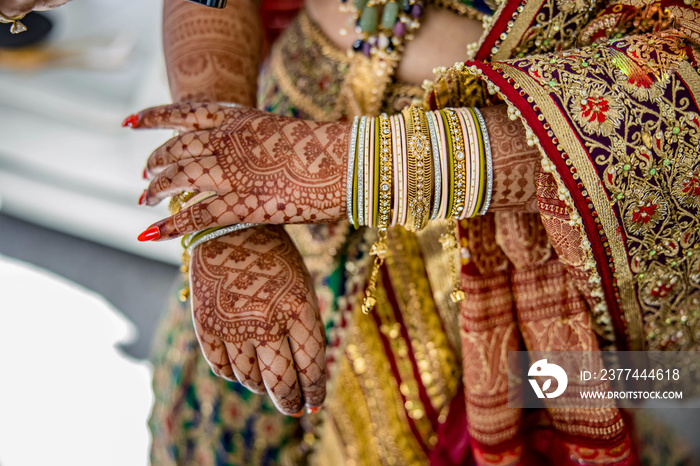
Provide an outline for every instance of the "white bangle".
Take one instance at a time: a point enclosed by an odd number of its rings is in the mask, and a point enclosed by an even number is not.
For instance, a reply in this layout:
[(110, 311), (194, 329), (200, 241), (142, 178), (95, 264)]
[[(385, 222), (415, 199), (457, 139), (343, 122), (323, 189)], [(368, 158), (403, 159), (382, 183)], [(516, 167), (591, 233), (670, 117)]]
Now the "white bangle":
[(347, 180), (346, 195), (346, 205), (348, 218), (352, 226), (356, 226), (353, 217), (353, 183), (355, 162), (357, 145), (357, 140), (359, 128), (359, 117), (355, 115), (353, 122), (349, 152)]
[(256, 226), (259, 224), (247, 223), (242, 223), (225, 227), (204, 235), (196, 240), (192, 243), (187, 246), (187, 253), (191, 255), (193, 250), (198, 246), (206, 242), (211, 240), (225, 235), (229, 233), (245, 229)]
[(438, 216), (439, 212), (442, 188), (442, 178), (440, 154), (436, 129), (436, 123), (432, 112), (428, 111), (426, 115), (432, 147), (432, 152), (434, 172), (434, 201), (432, 210), (430, 220), (435, 220)]
[(491, 203), (493, 184), (493, 168), (492, 155), (490, 141), (486, 124), (482, 114), (477, 108), (473, 108), (477, 117), (482, 132), (485, 151), (486, 163), (487, 179), (486, 196), (482, 208), (478, 213), (478, 215), (484, 215), (487, 211)]
[(366, 143), (367, 117), (364, 116), (360, 118), (359, 131), (359, 137), (362, 138), (359, 142), (357, 161), (358, 165), (358, 181), (355, 187), (357, 190), (357, 199), (358, 221), (357, 227), (364, 225), (364, 192), (365, 194), (364, 185), (364, 160)]

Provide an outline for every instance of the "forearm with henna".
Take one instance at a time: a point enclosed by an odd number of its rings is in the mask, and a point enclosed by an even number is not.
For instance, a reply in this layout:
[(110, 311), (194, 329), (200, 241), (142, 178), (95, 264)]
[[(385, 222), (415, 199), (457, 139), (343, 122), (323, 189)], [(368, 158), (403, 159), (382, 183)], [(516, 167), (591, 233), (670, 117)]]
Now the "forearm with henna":
[[(173, 238), (189, 232), (211, 227), (242, 223), (264, 223), (273, 224), (333, 222), (345, 217), (346, 173), (351, 124), (345, 122), (321, 123), (278, 116), (247, 108), (228, 108), (213, 104), (185, 104), (148, 109), (141, 113), (137, 127), (189, 128), (191, 132), (172, 139), (155, 151), (149, 159), (148, 171), (156, 175), (145, 194), (145, 201), (152, 206), (169, 196), (185, 190), (214, 193), (214, 197), (200, 202), (177, 214), (154, 224), (160, 239)], [(540, 160), (538, 149), (527, 145), (524, 126), (508, 117), (505, 105), (482, 109), (491, 140), (494, 178), (491, 211), (504, 210), (522, 212), (537, 212), (535, 182)]]
[(164, 4), (163, 31), (164, 51), (171, 93), (174, 102), (204, 101), (234, 102), (250, 106), (255, 106), (257, 75), (261, 57), (262, 31), (258, 3), (253, 0), (239, 0), (232, 2), (223, 10), (208, 8), (181, 0), (166, 0)]
[(508, 117), (506, 104), (480, 109), (486, 122), (492, 151), (494, 178), (492, 200), (489, 211), (505, 210), (521, 212), (537, 212), (536, 186), (535, 181), (539, 172), (539, 167), (541, 156), (537, 148), (533, 146), (528, 146), (524, 125), (518, 120), (512, 120)]

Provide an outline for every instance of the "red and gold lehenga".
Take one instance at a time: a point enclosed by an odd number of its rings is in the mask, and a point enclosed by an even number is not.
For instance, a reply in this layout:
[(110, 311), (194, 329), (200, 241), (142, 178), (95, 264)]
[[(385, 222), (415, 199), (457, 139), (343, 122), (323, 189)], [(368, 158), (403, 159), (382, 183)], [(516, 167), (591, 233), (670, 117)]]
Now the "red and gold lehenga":
[[(270, 464), (306, 461), (323, 465), (479, 464), (484, 465), (539, 464), (686, 464), (684, 450), (617, 409), (520, 410), (507, 407), (507, 351), (518, 350), (578, 351), (621, 350), (698, 350), (700, 339), (700, 109), (696, 100), (700, 89), (695, 43), (700, 26), (696, 19), (697, 3), (575, 0), (502, 1), (484, 21), (486, 32), (469, 61), (441, 71), (429, 91), (395, 82), (389, 75), (376, 76), (377, 57), (349, 56), (329, 42), (303, 12), (275, 43), (260, 78), (259, 106), (268, 111), (319, 120), (332, 120), (363, 113), (394, 112), (413, 102), (430, 107), (491, 105), (506, 101), (513, 119), (520, 119), (543, 156), (537, 186), (539, 214), (495, 213), (459, 224), (460, 256), (446, 256), (438, 240), (447, 225), (435, 224), (416, 235), (398, 227), (390, 230), (390, 256), (381, 271), (375, 311), (365, 316), (360, 310), (371, 257), (372, 230), (351, 230), (346, 224), (288, 227), (314, 278), (328, 337), (329, 392), (323, 414), (306, 417), (300, 422), (276, 414), (271, 404), (211, 375), (200, 353), (184, 307), (175, 309), (163, 326), (156, 360), (153, 464), (196, 462), (200, 464)], [(450, 302), (449, 262), (461, 261), (461, 283), (467, 297), (459, 306)]]

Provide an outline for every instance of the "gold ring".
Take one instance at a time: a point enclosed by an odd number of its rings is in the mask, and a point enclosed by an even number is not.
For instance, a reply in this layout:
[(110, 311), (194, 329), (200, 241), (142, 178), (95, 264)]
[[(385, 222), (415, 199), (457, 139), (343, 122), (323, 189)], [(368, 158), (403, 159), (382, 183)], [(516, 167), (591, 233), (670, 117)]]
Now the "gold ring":
[(18, 34), (27, 30), (27, 28), (21, 21), (25, 15), (21, 15), (13, 17), (9, 17), (4, 15), (0, 12), (0, 23), (11, 24), (10, 32), (13, 34)]

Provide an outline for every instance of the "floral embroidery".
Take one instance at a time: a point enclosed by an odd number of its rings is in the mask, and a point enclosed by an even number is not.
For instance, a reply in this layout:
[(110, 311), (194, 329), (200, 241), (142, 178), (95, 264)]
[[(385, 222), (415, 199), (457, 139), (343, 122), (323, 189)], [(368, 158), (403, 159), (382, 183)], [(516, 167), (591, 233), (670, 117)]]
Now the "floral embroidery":
[(580, 45), (602, 44), (612, 38), (627, 35), (664, 31), (675, 26), (675, 17), (665, 6), (655, 2), (643, 2), (653, 4), (641, 6), (639, 1), (635, 0), (634, 5), (622, 5), (630, 2), (610, 2), (607, 8), (599, 12), (597, 17), (587, 25), (581, 32), (579, 40)]
[(594, 89), (582, 91), (580, 95), (576, 97), (572, 100), (572, 114), (577, 121), (587, 133), (608, 136), (614, 132), (620, 125), (624, 111), (618, 99), (613, 94), (606, 94), (602, 88), (592, 88)]
[(642, 300), (651, 305), (658, 305), (663, 302), (667, 302), (680, 293), (682, 286), (682, 281), (679, 273), (671, 270), (657, 263), (651, 266), (649, 270), (645, 275), (645, 280), (640, 293)]
[(626, 91), (631, 94), (640, 101), (652, 101), (662, 96), (665, 90), (667, 79), (655, 79), (644, 73), (634, 73), (629, 75), (619, 69), (615, 69), (616, 82), (621, 85)]
[(643, 196), (639, 202), (632, 202), (627, 206), (627, 210), (625, 218), (625, 222), (629, 230), (634, 233), (638, 234), (653, 230), (661, 219), (666, 215), (667, 211), (666, 203), (660, 195), (656, 193), (650, 193)]
[(692, 196), (696, 198), (700, 196), (700, 175), (696, 172), (692, 172), (686, 176), (686, 177), (683, 181), (683, 187), (682, 192), (688, 196)]
[(700, 207), (700, 163), (693, 168), (683, 170), (677, 178), (673, 190), (674, 195), (678, 198), (683, 205), (687, 207)]

